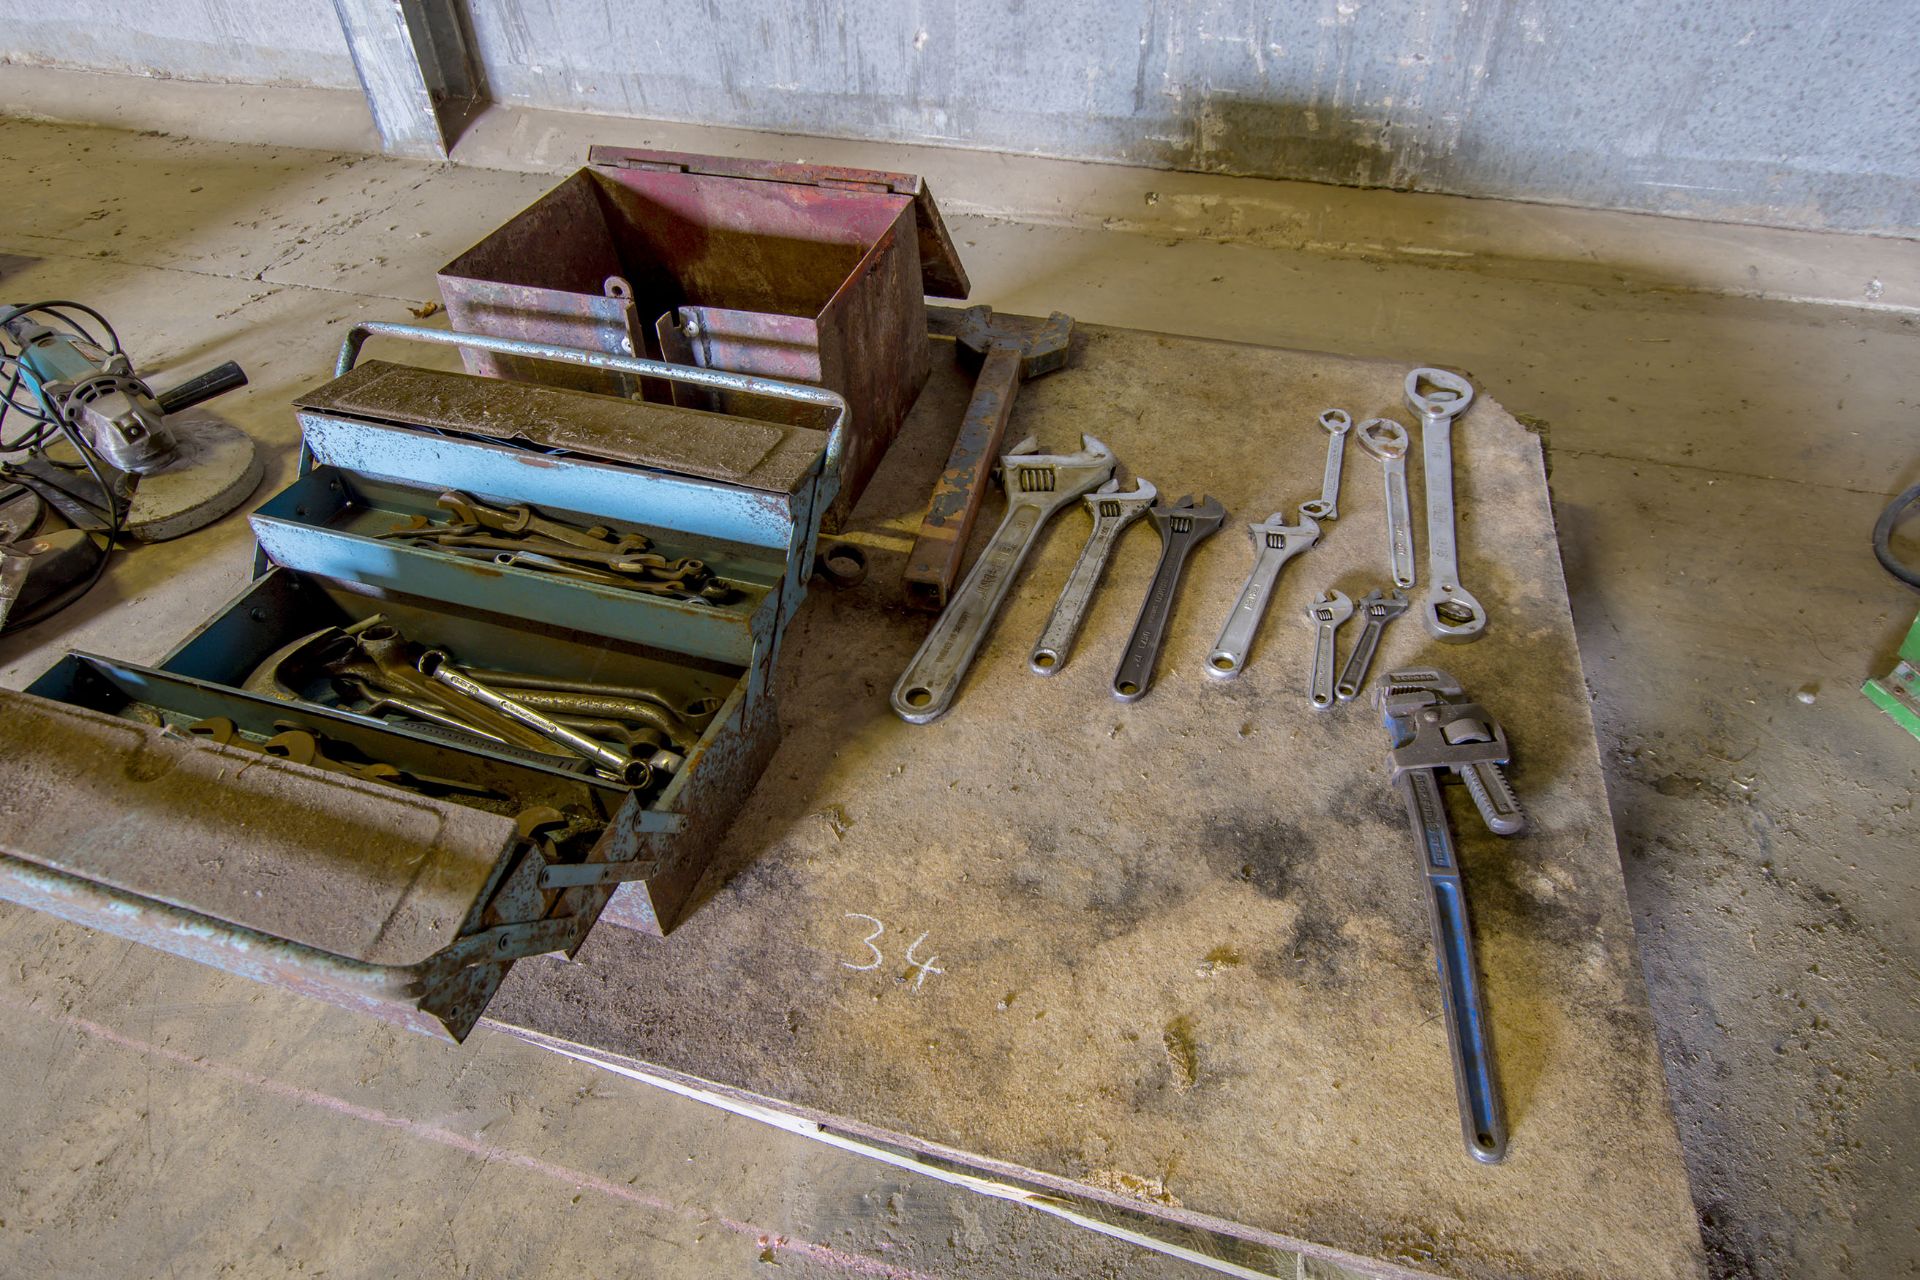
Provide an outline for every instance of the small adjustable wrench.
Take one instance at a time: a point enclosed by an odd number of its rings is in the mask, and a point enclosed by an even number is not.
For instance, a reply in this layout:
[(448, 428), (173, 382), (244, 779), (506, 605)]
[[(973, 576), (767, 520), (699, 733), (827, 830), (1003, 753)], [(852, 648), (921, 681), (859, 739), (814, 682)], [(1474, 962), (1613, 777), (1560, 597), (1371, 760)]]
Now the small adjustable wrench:
[(1341, 670), (1336, 686), (1336, 696), (1343, 702), (1354, 698), (1364, 683), (1386, 624), (1406, 612), (1410, 605), (1408, 598), (1397, 589), (1383, 594), (1377, 587), (1359, 602), (1358, 609), (1365, 619), (1365, 627)]
[(1113, 680), (1114, 696), (1126, 702), (1142, 698), (1151, 684), (1157, 659), (1164, 640), (1181, 575), (1192, 547), (1218, 530), (1227, 515), (1222, 504), (1204, 495), (1197, 505), (1190, 494), (1173, 504), (1159, 503), (1148, 512), (1163, 540), (1158, 566)]
[(1323, 479), (1323, 489), (1320, 498), (1302, 504), (1300, 512), (1303, 517), (1329, 521), (1337, 518), (1337, 500), (1341, 477), (1346, 437), (1353, 425), (1352, 418), (1345, 410), (1333, 408), (1323, 411), (1319, 416), (1319, 424), (1329, 432), (1328, 452)]
[(1355, 433), (1362, 449), (1381, 462), (1384, 474), (1387, 532), (1390, 572), (1396, 587), (1411, 588), (1415, 583), (1414, 552), (1405, 463), (1410, 441), (1406, 428), (1395, 420), (1375, 417), (1362, 423)]
[(1393, 744), (1389, 760), (1395, 787), (1401, 794), (1424, 872), (1443, 1006), (1465, 1143), (1470, 1156), (1486, 1164), (1504, 1159), (1507, 1137), (1476, 966), (1467, 902), (1441, 786), (1449, 773), (1463, 779), (1488, 829), (1501, 836), (1516, 835), (1525, 828), (1525, 817), (1502, 769), (1512, 756), (1502, 727), (1480, 706), (1465, 699), (1461, 686), (1445, 671), (1424, 669), (1391, 673), (1381, 685), (1375, 699)]
[(1136, 477), (1136, 487), (1128, 493), (1117, 492), (1119, 480), (1111, 480), (1083, 499), (1095, 522), (1030, 657), (1030, 669), (1038, 675), (1052, 675), (1064, 667), (1094, 594), (1105, 573), (1111, 555), (1122, 533), (1151, 508), (1158, 497), (1156, 487), (1143, 478)]
[(1272, 589), (1283, 566), (1292, 558), (1314, 546), (1321, 530), (1303, 505), (1299, 525), (1286, 525), (1284, 512), (1275, 512), (1264, 522), (1247, 526), (1256, 552), (1256, 562), (1209, 656), (1208, 674), (1222, 680), (1237, 677), (1244, 668), (1254, 637), (1268, 607)]
[(1083, 435), (1079, 454), (1042, 456), (1030, 436), (1001, 458), (1001, 478), (1008, 505), (1002, 521), (894, 687), (890, 700), (893, 709), (909, 723), (927, 724), (947, 711), (1007, 592), (1045, 523), (1077, 498), (1110, 479), (1116, 460), (1110, 449), (1094, 437)]
[[(1488, 618), (1483, 605), (1459, 583), (1453, 490), (1451, 435), (1454, 420), (1465, 412), (1474, 399), (1474, 388), (1465, 378), (1436, 368), (1420, 368), (1408, 373), (1405, 386), (1408, 403), (1423, 419), (1422, 443), (1426, 493), (1430, 585), (1423, 601), (1423, 618), (1428, 632), (1443, 642), (1464, 643), (1476, 640), (1484, 631)], [(1420, 391), (1422, 382), (1435, 388), (1430, 394)]]
[(1305, 612), (1308, 619), (1316, 628), (1316, 643), (1310, 682), (1310, 700), (1316, 709), (1325, 709), (1335, 702), (1336, 634), (1338, 627), (1353, 615), (1353, 604), (1349, 597), (1336, 589), (1329, 589), (1322, 598), (1307, 606)]

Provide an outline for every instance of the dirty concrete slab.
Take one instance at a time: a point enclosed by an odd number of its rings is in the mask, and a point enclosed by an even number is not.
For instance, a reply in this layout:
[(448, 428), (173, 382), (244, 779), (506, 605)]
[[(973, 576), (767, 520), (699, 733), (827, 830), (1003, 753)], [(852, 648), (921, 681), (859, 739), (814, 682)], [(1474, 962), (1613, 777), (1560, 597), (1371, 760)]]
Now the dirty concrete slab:
[[(1880, 497), (1723, 475), (1704, 485), (1694, 475), (1599, 458), (1562, 471), (1555, 490), (1575, 595), (1609, 766), (1609, 787), (1664, 1042), (1682, 1081), (1709, 1079), (1726, 1106), (1679, 1108), (1704, 1229), (1729, 1274), (1833, 1274), (1832, 1240), (1844, 1239), (1857, 1275), (1901, 1275), (1911, 1266), (1911, 1243), (1868, 1226), (1912, 1217), (1914, 1080), (1920, 936), (1911, 904), (1920, 898), (1919, 756), (1910, 737), (1857, 692), (1864, 673), (1885, 670), (1917, 604), (1860, 551)], [(1791, 532), (1831, 526), (1857, 554), (1814, 554)]]
[(1558, 466), (1569, 449), (1716, 472), (1772, 477), (1889, 495), (1920, 476), (1910, 434), (1912, 394), (1903, 373), (1920, 320), (1910, 315), (1662, 290), (1646, 281), (1616, 290), (1447, 269), (1416, 270), (1360, 260), (1142, 237), (1098, 239), (1056, 229), (960, 219), (955, 232), (982, 294), (1013, 310), (1064, 310), (1082, 320), (1304, 349), (1436, 362), (1469, 371), (1515, 412), (1549, 427)]
[[(1910, 919), (1913, 901), (1890, 873), (1911, 865), (1910, 840), (1855, 838), (1884, 818), (1855, 788), (1802, 765), (1809, 742), (1854, 751), (1845, 732), (1810, 739), (1793, 716), (1772, 722), (1768, 838), (1776, 858), (1828, 864), (1843, 849), (1863, 874), (1807, 880), (1810, 897), (1727, 876), (1725, 855), (1759, 843), (1709, 802), (1662, 794), (1699, 777), (1706, 797), (1734, 786), (1724, 747), (1702, 732), (1670, 733), (1649, 777), (1612, 750), (1637, 723), (1687, 719), (1713, 693), (1663, 661), (1702, 643), (1700, 633), (1664, 635), (1660, 618), (1698, 595), (1696, 584), (1649, 555), (1583, 560), (1585, 547), (1688, 544), (1694, 573), (1710, 577), (1749, 541), (1791, 536), (1794, 566), (1808, 582), (1848, 581), (1891, 620), (1914, 599), (1872, 568), (1856, 504), (1833, 509), (1831, 490), (1871, 499), (1917, 477), (1908, 412), (1914, 314), (1699, 295), (1748, 268), (1757, 292), (1780, 288), (1779, 263), (1744, 230), (1463, 201), (1482, 238), (1453, 242), (1407, 218), (1434, 198), (1261, 184), (1262, 217), (1290, 218), (1287, 201), (1309, 201), (1334, 242), (1205, 243), (1098, 229), (1107, 213), (1125, 219), (1166, 176), (1080, 165), (1114, 199), (1089, 202), (1021, 160), (943, 152), (943, 205), (991, 192), (995, 209), (1060, 204), (1075, 227), (953, 218), (980, 301), (1027, 312), (1060, 308), (1089, 321), (1356, 354), (1417, 358), (1472, 369), (1496, 398), (1550, 431), (1556, 498), (1584, 483), (1577, 508), (1558, 511), (1574, 610), (1607, 754), (1603, 756), (1665, 1062), (1715, 1277), (1875, 1277), (1913, 1272), (1920, 1253), (1901, 1201), (1917, 1176), (1901, 1156), (1919, 1130), (1917, 1073), (1895, 1071), (1920, 1041), (1920, 966), (1912, 949), (1854, 951), (1833, 982), (1836, 930), (1821, 918)], [(289, 1060), (274, 1049), (287, 999), (268, 992), (256, 1081), (237, 1088), (196, 1178), (217, 1179), (243, 1205), (198, 1244), (274, 1242), (276, 1223), (306, 1212), (299, 1188), (238, 1158), (280, 1134), (342, 1144), (312, 1113), (252, 1111), (244, 1099), (275, 1086), (295, 1060), (346, 1090), (372, 1072), (408, 1070), (437, 1046), (379, 1039), (383, 1029), (342, 1016)], [(231, 215), (189, 203), (180, 184), (139, 186), (140, 232), (198, 254), (211, 218), (232, 254), (208, 252), (192, 273), (240, 276), (282, 255), (284, 147), (243, 148), (253, 186), (235, 179)], [(826, 1226), (867, 1223), (866, 1163), (826, 1152), (800, 1174), (745, 1158), (787, 1139), (739, 1121), (700, 1129), (702, 1147), (738, 1154), (735, 1211), (799, 1204)], [(1078, 1232), (1037, 1214), (983, 1217), (978, 1255), (926, 1235), (917, 1265), (941, 1274), (1103, 1274), (1121, 1254), (1018, 1253)], [(307, 352), (308, 327), (336, 321), (349, 295), (331, 295), (297, 325), (243, 325), (202, 348), (215, 307), (184, 303), (139, 341), (210, 356), (246, 341), (249, 369), (270, 358), (323, 375), (325, 340)], [(162, 652), (178, 633), (142, 609), (75, 606), (38, 636), (28, 659), (12, 637), (0, 649), (9, 685), (35, 674), (78, 633), (89, 647), (130, 657)], [(86, 1270), (59, 1249), (113, 1232), (131, 1240), (172, 1223), (168, 1198), (110, 1161), (91, 1200), (75, 1207), (38, 1270)], [(1817, 268), (1822, 296), (1905, 297), (1909, 243), (1793, 236), (1796, 269)], [(88, 1113), (79, 1103), (9, 1128), (8, 1164), (30, 1179), (59, 1168), (64, 1133)], [(191, 965), (52, 923), (54, 977), (74, 954), (107, 954), (120, 974), (202, 974)], [(630, 1149), (707, 1113), (653, 1091), (618, 1086), (622, 1124), (606, 1126)], [(358, 1231), (352, 1213), (339, 1217), (341, 1271), (382, 1274), (433, 1249), (407, 1237)], [(1741, 473), (1778, 475), (1779, 500), (1730, 533), (1694, 507)], [(161, 1112), (191, 1093), (190, 1072), (132, 1050), (109, 1099), (149, 1090)], [(491, 1181), (466, 1201), (494, 1212), (470, 1239), (506, 1243), (528, 1221), (521, 1187)], [(116, 318), (121, 275), (78, 275), (77, 258), (105, 245), (45, 240), (39, 250)], [(644, 133), (670, 146), (776, 154), (786, 140), (655, 125)], [(145, 992), (89, 1005), (86, 983), (64, 980), (46, 990), (92, 1017), (131, 1027), (147, 1013)], [(510, 1074), (520, 1098), (563, 1096), (590, 1076), (528, 1056)], [(0, 1068), (41, 1080), (49, 1033), (14, 1019)], [(0, 125), (0, 162), (21, 171), (46, 162), (47, 125)], [(576, 164), (579, 138), (637, 137), (627, 121), (576, 122), (543, 164), (557, 174)], [(175, 997), (185, 1046), (236, 1022), (229, 1006), (195, 1007), (197, 993)], [(62, 128), (58, 145), (138, 157), (151, 141), (131, 133)], [(204, 548), (227, 524), (182, 543), (182, 562), (245, 577), (243, 550)], [(979, 1198), (902, 1176), (908, 1210), (945, 1215)], [(1231, 192), (1199, 193), (1207, 237), (1245, 240)], [(57, 192), (133, 194), (112, 165), (74, 165)], [(346, 1153), (370, 1197), (400, 1194), (371, 1142)], [(1644, 647), (1600, 661), (1618, 617), (1596, 612), (1601, 602), (1640, 620)], [(1702, 649), (1742, 672), (1766, 629), (1746, 627), (1735, 644)], [(200, 617), (228, 594), (225, 582), (195, 582), (176, 607)], [(1838, 1029), (1775, 1049), (1787, 1011)], [(422, 220), (459, 220), (473, 211), (427, 185)], [(648, 1160), (642, 1187), (678, 1188), (677, 1163)], [(1854, 1133), (1837, 1142), (1819, 1117), (1845, 1100)], [(872, 149), (840, 158), (912, 170), (897, 149)], [(1657, 536), (1631, 504), (1651, 493), (1662, 501)], [(1848, 693), (1823, 679), (1815, 711), (1842, 708)], [(229, 154), (174, 137), (188, 164)], [(1551, 261), (1555, 236), (1578, 241), (1563, 273)], [(1636, 831), (1660, 837), (1660, 858), (1635, 856)], [(644, 1264), (668, 1275), (675, 1249), (659, 1243)], [(31, 215), (44, 190), (8, 208), (13, 225)], [(1427, 259), (1414, 253), (1436, 242), (1473, 252)], [(177, 87), (128, 81), (144, 101)], [(1569, 234), (1567, 218), (1596, 220), (1596, 235)], [(1593, 393), (1567, 394), (1574, 369), (1591, 380)], [(1754, 597), (1734, 590), (1728, 610), (1752, 613)], [(1860, 289), (1834, 291), (1833, 274), (1858, 274)], [(1796, 683), (1789, 648), (1769, 661)], [(613, 1227), (667, 1234), (631, 1215)], [(430, 274), (440, 257), (397, 265)], [(1792, 365), (1797, 383), (1767, 373)]]
[(1136, 705), (1115, 703), (1108, 685), (1155, 560), (1148, 526), (1131, 531), (1076, 650), (1056, 677), (1034, 677), (1024, 661), (1084, 536), (1084, 514), (1063, 518), (1016, 587), (953, 710), (928, 728), (903, 724), (885, 699), (928, 624), (900, 607), (896, 578), (967, 388), (947, 343), (928, 389), (851, 522), (873, 565), (861, 589), (811, 597), (788, 637), (781, 707), (786, 740), (728, 838), (687, 922), (662, 942), (601, 923), (574, 964), (547, 958), (518, 965), (489, 1016), (909, 1147), (935, 1143), (956, 1161), (1014, 1167), (1053, 1187), (1279, 1247), (1304, 1247), (1383, 1274), (1561, 1277), (1697, 1274), (1700, 1249), (1651, 1031), (1553, 533), (1538, 441), (1489, 399), (1455, 428), (1464, 580), (1494, 619), (1479, 644), (1442, 647), (1411, 619), (1390, 628), (1376, 669), (1443, 664), (1508, 725), (1532, 833), (1504, 843), (1465, 818), (1458, 825), (1513, 1139), (1507, 1163), (1489, 1169), (1463, 1152), (1414, 848), (1384, 768), (1385, 732), (1364, 700), (1316, 713), (1304, 695), (1312, 638), (1303, 607), (1330, 585), (1356, 598), (1387, 581), (1380, 465), (1355, 449), (1336, 522), (1283, 575), (1246, 673), (1232, 682), (1207, 679), (1204, 659), (1253, 561), (1245, 527), (1316, 493), (1326, 435), (1311, 419), (1324, 406), (1401, 417), (1406, 366), (1090, 327), (1071, 367), (1023, 388), (1009, 430), (1057, 452), (1091, 432), (1168, 495), (1211, 493), (1233, 513), (1225, 530), (1194, 553), (1154, 688)]
[(765, 1273), (808, 1280), (1086, 1275), (1119, 1280), (1199, 1280), (1201, 1268), (666, 1095), (495, 1034), (453, 1047), (8, 905), (0, 907), (0, 944), (8, 977), (0, 998), (0, 1078), (8, 1082), (0, 1273), (30, 1275), (638, 1275), (676, 1280)]

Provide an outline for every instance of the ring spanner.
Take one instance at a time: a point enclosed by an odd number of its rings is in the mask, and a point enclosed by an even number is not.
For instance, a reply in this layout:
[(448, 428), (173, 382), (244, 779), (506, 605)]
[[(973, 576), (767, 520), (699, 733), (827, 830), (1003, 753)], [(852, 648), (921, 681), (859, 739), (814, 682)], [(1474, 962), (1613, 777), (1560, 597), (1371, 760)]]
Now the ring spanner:
[[(1423, 419), (1422, 440), (1426, 495), (1430, 585), (1423, 601), (1423, 619), (1429, 633), (1445, 643), (1466, 643), (1477, 639), (1484, 631), (1488, 617), (1483, 606), (1459, 582), (1453, 490), (1451, 435), (1454, 420), (1466, 411), (1474, 400), (1474, 389), (1467, 379), (1440, 369), (1420, 368), (1408, 373), (1405, 386), (1408, 403)], [(1435, 388), (1430, 394), (1421, 392), (1423, 382)]]
[(1346, 437), (1353, 425), (1352, 418), (1344, 409), (1330, 408), (1319, 414), (1318, 423), (1329, 432), (1328, 453), (1323, 478), (1323, 489), (1320, 498), (1302, 504), (1300, 512), (1303, 517), (1330, 521), (1337, 518), (1337, 500), (1341, 477)]
[(1158, 497), (1156, 487), (1136, 476), (1136, 487), (1128, 493), (1118, 493), (1118, 479), (1112, 480), (1083, 499), (1095, 523), (1030, 657), (1030, 669), (1040, 675), (1053, 675), (1063, 668), (1120, 536), (1151, 507)]
[(1258, 558), (1209, 657), (1208, 674), (1222, 680), (1237, 677), (1244, 668), (1255, 635), (1266, 612), (1276, 580), (1287, 561), (1312, 547), (1318, 539), (1320, 527), (1303, 506), (1299, 525), (1286, 525), (1284, 512), (1275, 512), (1264, 522), (1247, 526)]
[(1381, 462), (1383, 466), (1390, 570), (1395, 586), (1410, 589), (1415, 583), (1414, 553), (1405, 464), (1410, 441), (1406, 428), (1394, 419), (1374, 418), (1361, 424), (1356, 434), (1362, 449)]
[(1162, 538), (1161, 554), (1155, 574), (1112, 682), (1114, 697), (1131, 702), (1143, 697), (1151, 685), (1157, 660), (1169, 625), (1176, 592), (1189, 554), (1195, 545), (1218, 530), (1227, 515), (1220, 502), (1204, 495), (1197, 505), (1190, 494), (1172, 504), (1159, 503), (1148, 512)]
[(1501, 767), (1512, 758), (1504, 731), (1485, 709), (1465, 698), (1461, 686), (1445, 671), (1426, 669), (1392, 673), (1381, 685), (1376, 700), (1392, 742), (1389, 762), (1395, 787), (1400, 791), (1422, 863), (1463, 1134), (1469, 1154), (1483, 1163), (1496, 1163), (1505, 1156), (1507, 1133), (1493, 1068), (1491, 1040), (1483, 1008), (1462, 878), (1441, 786), (1449, 774), (1463, 779), (1488, 829), (1504, 837), (1520, 833), (1526, 820)]
[(1083, 435), (1081, 452), (1069, 455), (1040, 455), (1031, 436), (1001, 458), (1002, 482), (1008, 505), (1002, 521), (894, 687), (890, 701), (895, 711), (909, 723), (927, 724), (947, 711), (1007, 592), (1045, 523), (1069, 504), (1111, 478), (1116, 459), (1110, 449), (1094, 437)]

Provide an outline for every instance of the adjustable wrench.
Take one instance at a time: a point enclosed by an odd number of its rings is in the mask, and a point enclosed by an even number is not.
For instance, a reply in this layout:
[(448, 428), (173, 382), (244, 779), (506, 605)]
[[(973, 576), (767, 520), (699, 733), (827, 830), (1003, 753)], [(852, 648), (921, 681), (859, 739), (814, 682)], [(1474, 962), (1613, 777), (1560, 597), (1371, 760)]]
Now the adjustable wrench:
[(1247, 526), (1256, 552), (1256, 562), (1209, 656), (1208, 674), (1222, 680), (1237, 677), (1243, 669), (1253, 640), (1267, 609), (1274, 584), (1283, 566), (1294, 556), (1314, 546), (1321, 529), (1303, 505), (1299, 525), (1286, 525), (1283, 511), (1274, 513), (1264, 522)]
[(894, 687), (889, 701), (897, 714), (910, 723), (927, 724), (947, 711), (1013, 580), (1046, 522), (1077, 498), (1110, 479), (1116, 462), (1110, 449), (1094, 437), (1083, 435), (1079, 454), (1042, 456), (1030, 436), (1001, 458), (1001, 478), (1008, 502), (1004, 518)]
[(1334, 408), (1323, 411), (1319, 416), (1318, 423), (1330, 433), (1327, 458), (1323, 479), (1323, 489), (1320, 498), (1302, 504), (1300, 512), (1303, 517), (1329, 521), (1337, 518), (1337, 500), (1341, 477), (1346, 437), (1353, 425), (1351, 417), (1345, 410)]
[(1156, 571), (1111, 685), (1116, 698), (1131, 702), (1143, 696), (1151, 685), (1157, 660), (1170, 620), (1179, 582), (1192, 547), (1218, 530), (1227, 515), (1222, 504), (1204, 495), (1197, 505), (1190, 494), (1171, 505), (1160, 503), (1148, 512), (1162, 538), (1162, 548)]
[(1336, 696), (1342, 702), (1354, 699), (1364, 682), (1386, 624), (1401, 615), (1411, 606), (1407, 597), (1397, 589), (1384, 594), (1377, 587), (1359, 602), (1358, 608), (1366, 620), (1364, 629), (1341, 670), (1336, 686)]
[[(1484, 607), (1459, 583), (1453, 492), (1451, 436), (1453, 421), (1467, 410), (1475, 397), (1471, 383), (1459, 376), (1440, 369), (1420, 368), (1408, 373), (1405, 386), (1408, 403), (1423, 419), (1422, 441), (1427, 503), (1430, 585), (1423, 601), (1423, 619), (1429, 633), (1445, 643), (1467, 643), (1479, 638), (1488, 621)], [(1435, 388), (1430, 394), (1420, 391), (1422, 382)]]
[(1501, 767), (1512, 758), (1503, 729), (1482, 707), (1465, 699), (1460, 685), (1446, 672), (1428, 669), (1392, 673), (1375, 696), (1393, 745), (1389, 760), (1395, 787), (1400, 791), (1421, 859), (1435, 941), (1436, 960), (1465, 1142), (1470, 1156), (1486, 1164), (1504, 1159), (1507, 1135), (1492, 1063), (1492, 1048), (1481, 997), (1467, 904), (1441, 785), (1449, 773), (1463, 778), (1488, 829), (1507, 837), (1525, 828), (1525, 817)]
[(1083, 499), (1095, 523), (1030, 657), (1030, 669), (1038, 675), (1051, 675), (1063, 668), (1079, 631), (1093, 595), (1103, 577), (1112, 552), (1122, 533), (1150, 509), (1157, 498), (1157, 488), (1143, 478), (1136, 477), (1136, 487), (1128, 493), (1118, 493), (1118, 479), (1111, 480)]
[(1361, 424), (1356, 433), (1362, 449), (1383, 463), (1390, 572), (1396, 587), (1411, 588), (1415, 583), (1414, 554), (1405, 465), (1410, 440), (1405, 427), (1393, 419), (1373, 418)]
[(1307, 618), (1316, 627), (1316, 643), (1310, 680), (1310, 700), (1316, 709), (1325, 709), (1335, 702), (1334, 682), (1336, 659), (1336, 630), (1353, 614), (1353, 604), (1348, 596), (1336, 589), (1329, 589), (1322, 598), (1308, 605), (1305, 611)]

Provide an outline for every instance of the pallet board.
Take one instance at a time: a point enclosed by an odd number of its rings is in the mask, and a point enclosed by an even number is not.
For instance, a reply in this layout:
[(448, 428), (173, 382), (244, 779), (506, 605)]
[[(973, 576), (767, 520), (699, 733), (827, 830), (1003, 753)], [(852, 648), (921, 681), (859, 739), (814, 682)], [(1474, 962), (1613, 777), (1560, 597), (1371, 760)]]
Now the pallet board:
[[(1506, 1163), (1484, 1168), (1463, 1153), (1417, 857), (1386, 771), (1386, 732), (1364, 701), (1315, 713), (1304, 692), (1313, 636), (1301, 610), (1330, 584), (1354, 598), (1388, 582), (1380, 465), (1349, 442), (1339, 518), (1283, 574), (1244, 676), (1211, 681), (1204, 660), (1254, 558), (1244, 526), (1318, 495), (1326, 438), (1314, 419), (1329, 405), (1417, 424), (1400, 397), (1407, 365), (1084, 327), (1072, 367), (1023, 387), (1009, 432), (1063, 451), (1091, 432), (1168, 496), (1209, 493), (1227, 505), (1230, 522), (1193, 556), (1155, 686), (1137, 705), (1114, 702), (1107, 687), (1154, 564), (1158, 539), (1145, 521), (1127, 534), (1066, 669), (1042, 680), (1025, 661), (1089, 526), (1078, 508), (1061, 515), (1026, 568), (950, 715), (928, 727), (899, 722), (886, 696), (928, 627), (902, 605), (898, 574), (968, 393), (948, 343), (936, 342), (933, 378), (847, 532), (873, 563), (863, 587), (811, 598), (789, 632), (779, 687), (784, 743), (729, 834), (688, 918), (663, 941), (602, 921), (572, 964), (553, 956), (519, 965), (488, 1014), (501, 1029), (739, 1109), (1022, 1194), (1257, 1274), (1298, 1251), (1375, 1274), (1584, 1277), (1699, 1275), (1700, 1244), (1649, 1015), (1557, 546), (1540, 441), (1485, 394), (1454, 429), (1462, 575), (1492, 619), (1478, 644), (1440, 646), (1410, 613), (1389, 628), (1373, 674), (1417, 663), (1449, 668), (1508, 728), (1531, 831), (1513, 841), (1487, 836), (1459, 789), (1450, 787), (1511, 1139)], [(1410, 461), (1420, 576), (1426, 573), (1417, 429)], [(999, 516), (997, 496), (984, 509), (976, 547)], [(1339, 632), (1342, 657), (1360, 632), (1357, 618)]]

